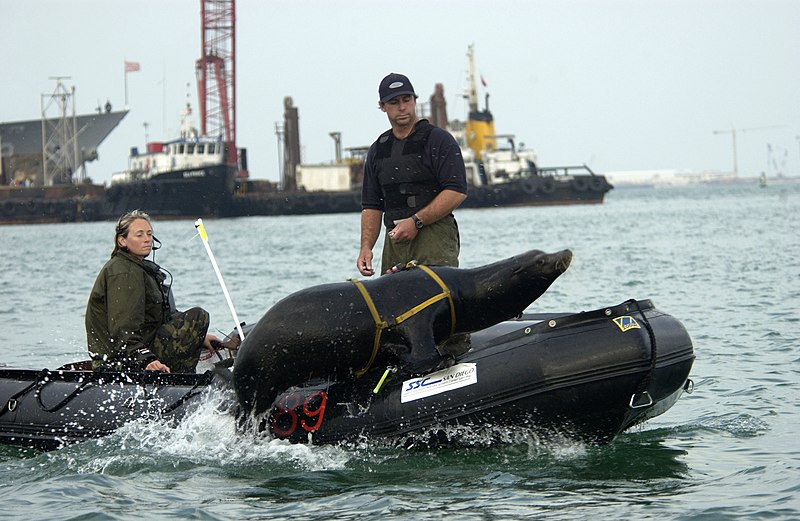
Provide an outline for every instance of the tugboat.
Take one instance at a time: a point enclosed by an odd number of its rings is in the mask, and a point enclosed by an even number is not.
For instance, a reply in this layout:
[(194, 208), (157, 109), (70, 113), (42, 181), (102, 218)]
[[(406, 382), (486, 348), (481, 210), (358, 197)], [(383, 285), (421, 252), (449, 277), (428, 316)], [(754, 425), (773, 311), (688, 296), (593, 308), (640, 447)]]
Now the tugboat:
[(131, 149), (128, 170), (112, 175), (111, 185), (106, 195), (112, 214), (119, 215), (136, 208), (159, 217), (216, 216), (229, 204), (238, 170), (238, 164), (230, 161), (230, 146), (221, 137), (201, 136), (191, 122), (192, 107), (187, 103), (183, 115), (179, 137), (169, 141), (158, 141), (146, 143), (146, 152), (140, 152), (136, 146)]
[(467, 121), (447, 121), (439, 86), (431, 99), (431, 123), (449, 129), (461, 146), (470, 186), (469, 195), (461, 207), (520, 206), (575, 204), (598, 204), (603, 202), (604, 195), (613, 188), (604, 176), (596, 174), (586, 165), (568, 166), (538, 167), (535, 150), (518, 148), (513, 134), (496, 134), (493, 115), (489, 110), (488, 93), (485, 98), (485, 109), (479, 110), (473, 45), (468, 46), (468, 87), (465, 97), (468, 101), (469, 111)]

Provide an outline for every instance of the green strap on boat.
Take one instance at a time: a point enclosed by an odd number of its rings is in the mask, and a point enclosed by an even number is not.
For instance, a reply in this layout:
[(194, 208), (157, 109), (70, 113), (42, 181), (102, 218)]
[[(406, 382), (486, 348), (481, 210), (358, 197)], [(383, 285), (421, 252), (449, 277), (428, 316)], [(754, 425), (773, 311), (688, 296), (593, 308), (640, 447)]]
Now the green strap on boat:
[[(415, 315), (427, 307), (445, 298), (449, 301), (451, 320), (451, 335), (455, 332), (456, 322), (455, 309), (450, 290), (436, 273), (426, 266), (410, 262), (406, 267), (410, 269), (416, 267), (421, 269), (427, 274), (442, 288), (442, 292), (413, 307), (409, 310), (399, 315), (390, 321), (381, 319), (380, 315), (371, 297), (362, 282), (356, 279), (349, 279), (357, 288), (367, 304), (376, 327), (372, 352), (367, 364), (361, 369), (354, 372), (357, 377), (362, 376), (373, 364), (379, 348), (382, 331), (391, 326), (399, 324)], [(387, 375), (386, 372), (376, 388), (379, 389)]]

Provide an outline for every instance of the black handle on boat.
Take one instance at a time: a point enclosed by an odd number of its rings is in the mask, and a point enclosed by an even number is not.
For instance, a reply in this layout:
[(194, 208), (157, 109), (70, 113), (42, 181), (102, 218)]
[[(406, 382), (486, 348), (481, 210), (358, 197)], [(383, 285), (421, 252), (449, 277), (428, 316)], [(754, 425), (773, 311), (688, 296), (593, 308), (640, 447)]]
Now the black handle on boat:
[(35, 381), (30, 384), (10, 397), (9, 398), (6, 403), (6, 405), (0, 412), (0, 417), (6, 412), (14, 412), (17, 407), (19, 398), (27, 393), (34, 388), (37, 382)]
[(60, 402), (50, 408), (46, 407), (42, 401), (41, 392), (44, 388), (51, 380), (51, 371), (45, 368), (37, 377), (34, 383), (35, 387), (35, 395), (38, 405), (46, 412), (55, 412), (67, 404), (85, 389), (87, 385), (94, 382), (96, 378), (95, 373), (88, 373), (82, 376), (76, 389), (69, 394)]
[(196, 383), (185, 394), (180, 397), (173, 403), (163, 408), (160, 412), (163, 415), (173, 411), (179, 407), (189, 399), (199, 394), (202, 391), (197, 391), (198, 387), (210, 384), (213, 379), (214, 373), (211, 371), (207, 371), (198, 378)]
[(636, 299), (631, 299), (625, 303), (630, 307), (634, 308), (641, 318), (650, 341), (650, 364), (647, 372), (631, 397), (629, 404), (631, 408), (639, 408), (648, 407), (653, 404), (653, 400), (647, 389), (655, 369), (657, 358), (657, 353), (656, 338), (653, 329), (639, 303)]

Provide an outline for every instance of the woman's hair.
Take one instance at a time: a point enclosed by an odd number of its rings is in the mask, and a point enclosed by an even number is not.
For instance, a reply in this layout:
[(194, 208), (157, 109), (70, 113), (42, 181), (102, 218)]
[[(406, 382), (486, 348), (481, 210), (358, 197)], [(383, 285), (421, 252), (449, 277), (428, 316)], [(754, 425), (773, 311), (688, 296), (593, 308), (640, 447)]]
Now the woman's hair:
[(152, 223), (148, 214), (137, 209), (129, 212), (121, 216), (117, 222), (115, 229), (114, 246), (111, 256), (113, 256), (121, 249), (118, 242), (118, 237), (127, 237), (131, 224), (137, 219), (145, 219), (152, 227)]

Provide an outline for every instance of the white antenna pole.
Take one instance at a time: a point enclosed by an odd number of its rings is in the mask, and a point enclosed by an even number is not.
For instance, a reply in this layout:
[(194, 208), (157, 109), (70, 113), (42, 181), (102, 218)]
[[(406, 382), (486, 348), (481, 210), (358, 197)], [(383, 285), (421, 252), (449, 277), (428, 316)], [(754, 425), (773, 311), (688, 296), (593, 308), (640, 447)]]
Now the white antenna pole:
[(230, 296), (210, 246), (208, 241), (208, 237), (203, 224), (202, 219), (197, 219), (195, 225), (200, 235), (215, 272), (222, 288), (223, 292), (236, 325), (236, 329), (239, 335), (240, 340), (244, 341), (244, 335)]

